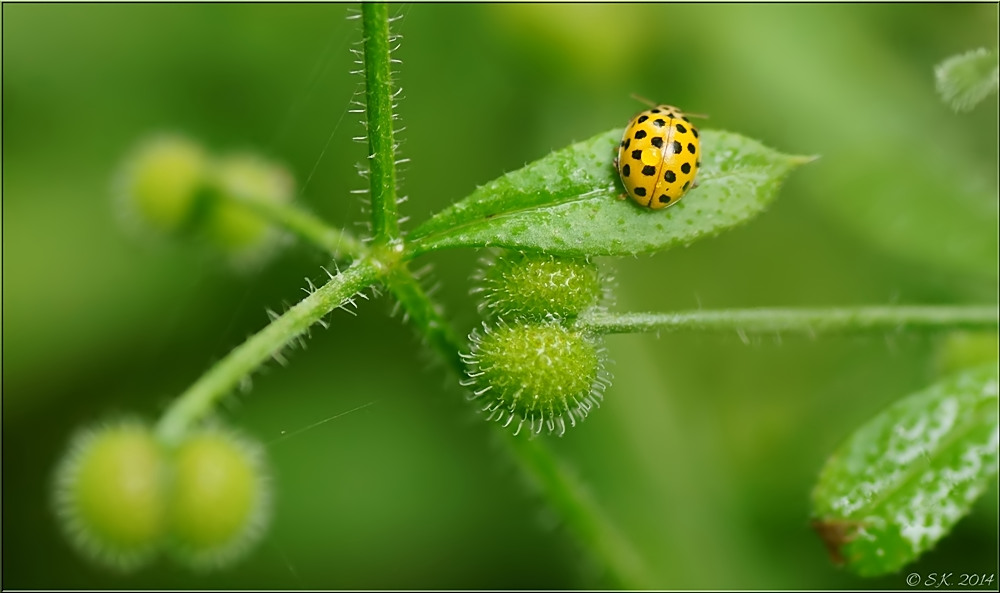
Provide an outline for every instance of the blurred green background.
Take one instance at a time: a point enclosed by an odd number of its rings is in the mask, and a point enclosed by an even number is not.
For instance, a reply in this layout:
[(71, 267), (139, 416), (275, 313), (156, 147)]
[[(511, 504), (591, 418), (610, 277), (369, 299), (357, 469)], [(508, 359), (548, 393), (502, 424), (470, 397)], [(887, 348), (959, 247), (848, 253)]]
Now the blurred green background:
[[(252, 393), (227, 400), (224, 417), (268, 445), (277, 496), (273, 529), (247, 560), (221, 573), (193, 575), (165, 560), (132, 576), (118, 577), (88, 565), (60, 538), (48, 505), (50, 475), (73, 429), (113, 414), (136, 413), (151, 419), (214, 362), (268, 321), (264, 310), (293, 304), (327, 259), (303, 245), (292, 245), (260, 271), (236, 275), (199, 247), (138, 243), (118, 225), (109, 185), (117, 166), (135, 143), (157, 130), (184, 132), (216, 152), (248, 148), (287, 164), (299, 183), (299, 202), (336, 225), (364, 232), (357, 170), (366, 150), (349, 139), (362, 131), (347, 103), (362, 88), (349, 51), (361, 36), (345, 5), (199, 4), (3, 5), (3, 588), (594, 588), (609, 583), (553, 515), (528, 494), (442, 367), (426, 368), (429, 357), (384, 297), (314, 333), (306, 349), (293, 352), (287, 369), (274, 363), (255, 376)], [(392, 6), (399, 20), (402, 141), (404, 212), (416, 224), (476, 186), (573, 142), (624, 124), (641, 106), (631, 92), (711, 116), (702, 126), (736, 131), (787, 153), (821, 155), (821, 159), (793, 173), (771, 210), (745, 227), (680, 251), (601, 262), (617, 274), (619, 310), (988, 302), (997, 300), (997, 96), (966, 115), (954, 115), (934, 93), (933, 66), (950, 55), (997, 44), (997, 4), (700, 5), (438, 4)], [(601, 409), (561, 439), (548, 439), (636, 545), (664, 588), (903, 588), (904, 574), (864, 582), (835, 568), (808, 523), (810, 489), (825, 458), (853, 429), (891, 402), (934, 381), (935, 336), (756, 340), (685, 333), (666, 336), (615, 336), (608, 341), (616, 379)], [(918, 572), (997, 573), (997, 498), (995, 486), (953, 533), (911, 569)], [(481, 254), (466, 250), (430, 255), (441, 301), (463, 332), (478, 322), (468, 278)], [(373, 405), (278, 443), (278, 436), (371, 401)]]

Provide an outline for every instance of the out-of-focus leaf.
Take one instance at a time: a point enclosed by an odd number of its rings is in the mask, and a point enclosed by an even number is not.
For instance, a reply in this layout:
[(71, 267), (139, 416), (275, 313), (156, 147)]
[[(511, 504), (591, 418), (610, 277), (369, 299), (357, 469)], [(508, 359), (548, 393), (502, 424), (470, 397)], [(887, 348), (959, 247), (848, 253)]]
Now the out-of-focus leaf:
[(612, 161), (624, 130), (617, 128), (550, 154), (537, 161), (494, 180), (425, 222), (409, 235), (414, 254), (447, 247), (470, 246), (497, 246), (567, 255), (624, 255), (661, 250), (695, 241), (748, 221), (763, 210), (774, 198), (785, 176), (795, 167), (813, 158), (785, 155), (739, 135), (722, 131), (705, 130), (701, 135), (703, 154), (698, 187), (691, 189), (680, 203), (663, 210), (652, 211), (617, 197), (625, 194)]
[(964, 54), (953, 56), (940, 63), (935, 69), (936, 87), (943, 100), (957, 112), (970, 111), (991, 93), (997, 92), (1000, 81), (1000, 65), (997, 53), (982, 48)]
[(814, 526), (827, 545), (834, 560), (863, 577), (895, 572), (935, 545), (968, 512), (973, 501), (994, 481), (998, 467), (998, 441), (1000, 434), (998, 415), (998, 364), (994, 363), (957, 373), (923, 391), (899, 401), (855, 432), (826, 463), (813, 494)]
[(1000, 358), (1000, 335), (994, 331), (956, 331), (944, 336), (937, 349), (937, 354), (935, 362), (936, 371), (941, 374), (949, 374), (967, 368), (975, 367)]

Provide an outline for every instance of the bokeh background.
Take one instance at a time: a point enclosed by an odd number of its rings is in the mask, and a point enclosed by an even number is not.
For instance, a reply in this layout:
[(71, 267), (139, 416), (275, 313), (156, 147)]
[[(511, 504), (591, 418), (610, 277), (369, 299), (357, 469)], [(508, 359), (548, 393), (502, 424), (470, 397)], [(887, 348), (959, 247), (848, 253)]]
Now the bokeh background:
[[(472, 415), (445, 369), (435, 366), (385, 297), (363, 305), (357, 317), (338, 313), (329, 331), (314, 331), (307, 348), (255, 375), (253, 392), (226, 402), (224, 418), (267, 444), (277, 494), (273, 528), (248, 559), (226, 571), (198, 576), (165, 561), (123, 578), (86, 564), (61, 538), (48, 505), (50, 475), (73, 429), (118, 413), (153, 418), (211, 364), (268, 321), (264, 310), (297, 302), (308, 277), (319, 281), (326, 258), (304, 245), (291, 245), (261, 270), (236, 274), (199, 246), (137, 242), (118, 223), (110, 187), (116, 168), (136, 143), (155, 131), (183, 132), (215, 152), (247, 148), (286, 164), (297, 179), (299, 202), (338, 226), (363, 232), (356, 166), (365, 157), (350, 99), (362, 87), (349, 51), (361, 35), (345, 4), (3, 4), (3, 588), (593, 588), (609, 582), (491, 444), (490, 427)], [(617, 275), (619, 311), (918, 303), (989, 303), (997, 300), (997, 96), (967, 115), (954, 115), (935, 94), (933, 66), (950, 55), (998, 43), (996, 4), (696, 5), (396, 4), (402, 131), (404, 211), (415, 224), (489, 180), (566, 145), (623, 124), (643, 106), (629, 97), (632, 92), (711, 116), (702, 126), (736, 131), (787, 153), (822, 155), (792, 175), (771, 210), (744, 227), (681, 250), (601, 262)], [(637, 547), (663, 588), (903, 588), (904, 574), (864, 582), (834, 567), (808, 524), (810, 490), (826, 456), (856, 427), (891, 402), (935, 380), (936, 335), (741, 341), (737, 335), (620, 335), (607, 340), (616, 379), (601, 410), (552, 445)], [(912, 571), (997, 573), (997, 497), (995, 485), (967, 518)], [(460, 250), (427, 256), (446, 309), (463, 332), (478, 323), (469, 280), (480, 253)], [(279, 436), (364, 404), (372, 405), (282, 441)]]

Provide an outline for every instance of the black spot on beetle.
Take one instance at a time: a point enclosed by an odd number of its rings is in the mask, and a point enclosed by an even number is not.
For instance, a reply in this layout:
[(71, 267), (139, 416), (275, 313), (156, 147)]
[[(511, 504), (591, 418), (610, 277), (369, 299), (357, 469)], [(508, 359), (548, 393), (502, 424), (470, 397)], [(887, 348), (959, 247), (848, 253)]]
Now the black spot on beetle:
[(696, 148), (693, 143), (689, 143), (687, 146), (688, 152), (692, 153), (690, 154), (695, 154), (696, 152)]
[(653, 121), (653, 125), (659, 128), (661, 128), (666, 124), (665, 120), (659, 118)]
[(645, 165), (642, 170), (642, 174), (646, 176), (652, 176), (656, 175), (656, 167), (651, 165)]
[(649, 119), (647, 115), (642, 115), (637, 119), (637, 123), (642, 123)]
[(629, 164), (625, 164), (622, 168), (622, 175), (627, 178), (630, 174), (630, 168)]
[(628, 148), (630, 144), (631, 138), (627, 138), (623, 141), (622, 146), (625, 150), (626, 149)]
[(697, 138), (699, 137), (699, 133), (697, 129), (693, 127), (692, 128), (692, 132), (696, 139)]
[(650, 143), (654, 146), (658, 148), (662, 148), (663, 144), (663, 138), (658, 136), (651, 138)]
[(638, 196), (642, 197), (646, 195), (646, 189), (642, 187), (637, 187), (634, 189), (634, 193)]
[(661, 194), (658, 199), (660, 203), (666, 204), (670, 202), (670, 198), (666, 195), (665, 194)]
[(634, 135), (635, 140), (639, 140), (646, 137), (648, 133), (644, 130), (638, 130)]
[(675, 127), (678, 132), (682, 134), (687, 133), (687, 128), (678, 122)]
[(685, 174), (691, 173), (690, 172), (691, 168), (690, 163), (683, 163), (681, 166), (681, 171)]
[(679, 141), (674, 140), (676, 141), (672, 141), (671, 146), (672, 150), (672, 154), (680, 154), (683, 150), (683, 148)]
[(686, 181), (683, 186), (682, 189), (682, 190), (686, 190), (688, 189), (690, 185), (690, 181)]
[(676, 176), (674, 172), (671, 170), (667, 170), (664, 175), (664, 180), (670, 183), (674, 182), (676, 180)]
[(634, 159), (639, 160), (641, 159), (642, 151), (641, 149), (637, 149), (632, 151), (631, 156)]

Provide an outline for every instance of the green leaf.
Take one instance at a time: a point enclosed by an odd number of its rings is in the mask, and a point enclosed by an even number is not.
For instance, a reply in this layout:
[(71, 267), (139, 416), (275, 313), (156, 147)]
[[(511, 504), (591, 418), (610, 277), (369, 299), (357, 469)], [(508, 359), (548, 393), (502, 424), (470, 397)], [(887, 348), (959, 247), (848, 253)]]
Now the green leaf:
[(970, 111), (991, 93), (997, 92), (1000, 81), (1000, 69), (997, 52), (990, 52), (982, 48), (967, 53), (950, 57), (938, 65), (935, 69), (936, 87), (943, 100), (958, 112)]
[(1000, 429), (998, 414), (998, 363), (994, 363), (957, 373), (923, 391), (899, 401), (857, 430), (828, 461), (813, 493), (814, 526), (828, 546), (834, 560), (860, 576), (873, 576), (895, 572), (935, 545), (967, 513), (975, 499), (997, 478)]
[(736, 134), (705, 129), (701, 137), (704, 154), (697, 187), (690, 190), (679, 204), (655, 212), (638, 206), (631, 201), (617, 199), (625, 193), (612, 161), (624, 130), (618, 128), (570, 146), (494, 180), (438, 214), (413, 231), (409, 237), (412, 255), (442, 248), (496, 246), (564, 255), (624, 255), (662, 250), (713, 235), (744, 222), (761, 212), (774, 198), (784, 177), (796, 166), (811, 161), (812, 157), (787, 156)]

